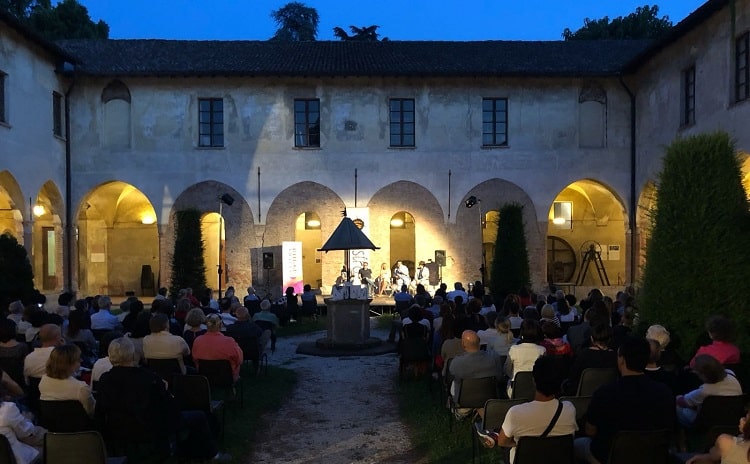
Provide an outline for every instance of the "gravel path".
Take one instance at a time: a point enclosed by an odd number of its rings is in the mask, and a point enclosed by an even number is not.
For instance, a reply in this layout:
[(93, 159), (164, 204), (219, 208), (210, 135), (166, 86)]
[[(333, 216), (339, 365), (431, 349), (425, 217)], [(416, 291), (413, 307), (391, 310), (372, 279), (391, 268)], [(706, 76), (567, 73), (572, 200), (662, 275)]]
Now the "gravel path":
[[(276, 352), (269, 356), (269, 364), (296, 370), (299, 376), (299, 382), (292, 396), (277, 412), (264, 417), (264, 430), (259, 431), (255, 448), (245, 463), (289, 463), (362, 464), (377, 463), (412, 464), (427, 461), (414, 451), (408, 438), (406, 426), (399, 420), (396, 385), (394, 381), (398, 361), (395, 354), (371, 356), (321, 357), (295, 354), (299, 342), (313, 341), (326, 335), (324, 331), (301, 336), (279, 339)], [(387, 338), (387, 331), (373, 328), (370, 335), (383, 339)]]

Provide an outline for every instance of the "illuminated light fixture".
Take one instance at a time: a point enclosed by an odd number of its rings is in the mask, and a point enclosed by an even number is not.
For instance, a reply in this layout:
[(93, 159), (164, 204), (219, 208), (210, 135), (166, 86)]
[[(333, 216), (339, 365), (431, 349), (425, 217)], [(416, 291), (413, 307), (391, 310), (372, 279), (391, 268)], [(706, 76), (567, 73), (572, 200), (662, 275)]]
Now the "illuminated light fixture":
[(466, 208), (471, 208), (481, 201), (477, 197), (472, 195), (465, 201), (465, 204)]
[(321, 221), (317, 214), (313, 212), (304, 212), (305, 228), (307, 230), (319, 230), (321, 226)]
[(399, 218), (393, 218), (390, 222), (391, 227), (398, 228), (400, 228), (404, 226), (404, 222), (403, 219)]
[(566, 201), (555, 201), (553, 204), (553, 216), (552, 221), (554, 225), (562, 227), (571, 228), (572, 214), (572, 202)]
[(155, 215), (154, 215), (150, 213), (146, 213), (142, 216), (141, 220), (142, 224), (146, 225), (150, 225), (155, 223), (156, 221)]
[(39, 217), (43, 216), (46, 212), (46, 208), (42, 205), (41, 204), (37, 204), (33, 206), (33, 212), (34, 216)]

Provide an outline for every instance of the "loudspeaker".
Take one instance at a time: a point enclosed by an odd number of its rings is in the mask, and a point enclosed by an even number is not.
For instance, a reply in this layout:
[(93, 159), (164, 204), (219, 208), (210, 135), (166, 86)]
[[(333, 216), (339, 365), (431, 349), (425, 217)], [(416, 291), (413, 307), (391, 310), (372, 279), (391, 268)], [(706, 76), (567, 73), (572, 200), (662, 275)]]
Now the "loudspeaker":
[(444, 250), (435, 250), (435, 262), (440, 266), (446, 266), (446, 251)]
[(263, 255), (263, 269), (273, 269), (274, 267), (274, 256), (272, 252), (264, 252)]

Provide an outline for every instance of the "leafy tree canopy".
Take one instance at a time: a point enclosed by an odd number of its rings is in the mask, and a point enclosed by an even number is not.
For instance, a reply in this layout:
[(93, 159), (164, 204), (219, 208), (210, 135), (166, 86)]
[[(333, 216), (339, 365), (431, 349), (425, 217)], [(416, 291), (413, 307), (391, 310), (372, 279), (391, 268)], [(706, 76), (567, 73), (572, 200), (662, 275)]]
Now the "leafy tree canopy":
[(637, 7), (635, 12), (625, 16), (621, 16), (611, 20), (607, 17), (596, 20), (585, 18), (583, 27), (574, 32), (567, 28), (563, 31), (562, 36), (565, 40), (625, 39), (656, 39), (661, 37), (672, 28), (672, 23), (667, 16), (658, 17), (659, 6), (653, 6), (645, 5), (641, 7)]
[(278, 28), (271, 40), (292, 41), (315, 41), (317, 35), (319, 20), (319, 16), (316, 9), (299, 2), (290, 2), (279, 9), (271, 11), (271, 15), (278, 27)]
[(87, 8), (75, 0), (64, 0), (52, 6), (50, 0), (0, 0), (0, 7), (5, 9), (31, 28), (47, 39), (52, 40), (78, 38), (109, 38), (109, 27), (104, 21), (100, 20), (96, 23), (90, 18)]
[(387, 36), (381, 39), (377, 38), (381, 35), (376, 31), (379, 27), (378, 25), (374, 25), (363, 27), (358, 27), (351, 25), (349, 28), (353, 35), (350, 35), (343, 29), (339, 27), (333, 27), (334, 35), (343, 41), (388, 41)]

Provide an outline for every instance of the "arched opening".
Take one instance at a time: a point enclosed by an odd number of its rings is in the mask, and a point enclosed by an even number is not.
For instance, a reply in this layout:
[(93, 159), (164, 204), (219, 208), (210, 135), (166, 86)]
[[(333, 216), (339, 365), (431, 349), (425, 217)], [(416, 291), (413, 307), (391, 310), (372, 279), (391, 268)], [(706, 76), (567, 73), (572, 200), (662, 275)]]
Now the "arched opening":
[[(227, 273), (223, 272), (226, 268), (226, 255), (225, 246), (226, 234), (224, 220), (218, 213), (211, 212), (202, 216), (201, 221), (201, 235), (203, 239), (204, 247), (205, 279), (208, 287), (218, 289), (220, 285), (223, 290), (228, 286)], [(219, 265), (223, 271), (220, 277), (218, 273)], [(221, 277), (221, 285), (218, 284)]]
[(497, 235), (500, 215), (498, 209), (485, 212), (482, 223), (482, 236), (483, 250), (487, 275), (489, 275), (489, 270), (492, 269), (492, 265), (494, 258)]
[(138, 295), (143, 295), (142, 274), (149, 265), (152, 272), (159, 268), (159, 242), (156, 213), (150, 201), (140, 190), (129, 184), (119, 181), (113, 181), (98, 186), (85, 196), (79, 208), (78, 219), (78, 264), (79, 286), (84, 294), (97, 294), (124, 295), (125, 291), (134, 291)]
[[(21, 191), (14, 177), (7, 171), (2, 171), (0, 174), (0, 230), (7, 231), (17, 239), (19, 243), (24, 244), (23, 218), (23, 214), (22, 210), (25, 205)], [(31, 247), (26, 247), (29, 252)]]
[[(626, 268), (627, 255), (626, 250), (627, 217), (621, 202), (609, 189), (597, 181), (589, 180), (580, 180), (569, 185), (558, 194), (549, 210), (548, 223), (547, 252), (553, 251), (554, 256), (548, 255), (547, 261), (548, 265), (547, 275), (550, 283), (566, 283), (571, 282), (585, 286), (607, 286), (623, 285), (627, 279)], [(571, 277), (571, 267), (578, 267)], [(573, 280), (568, 281), (556, 279), (569, 277)], [(571, 249), (575, 256), (575, 260), (570, 258)]]
[(390, 259), (391, 270), (395, 266), (397, 261), (401, 261), (409, 270), (409, 275), (413, 277), (415, 270), (415, 260), (416, 256), (415, 243), (415, 228), (414, 217), (409, 213), (405, 211), (399, 211), (392, 216), (390, 220)]
[(34, 272), (35, 286), (43, 290), (52, 291), (61, 289), (64, 284), (63, 279), (63, 235), (61, 215), (63, 207), (62, 196), (54, 183), (48, 181), (42, 186), (32, 207), (32, 213), (34, 218), (33, 231), (33, 257), (32, 261)]
[(322, 284), (322, 267), (320, 254), (317, 250), (322, 245), (323, 241), (320, 216), (314, 212), (306, 212), (298, 215), (295, 224), (295, 241), (302, 242), (302, 266), (304, 282), (314, 287), (320, 287)]

